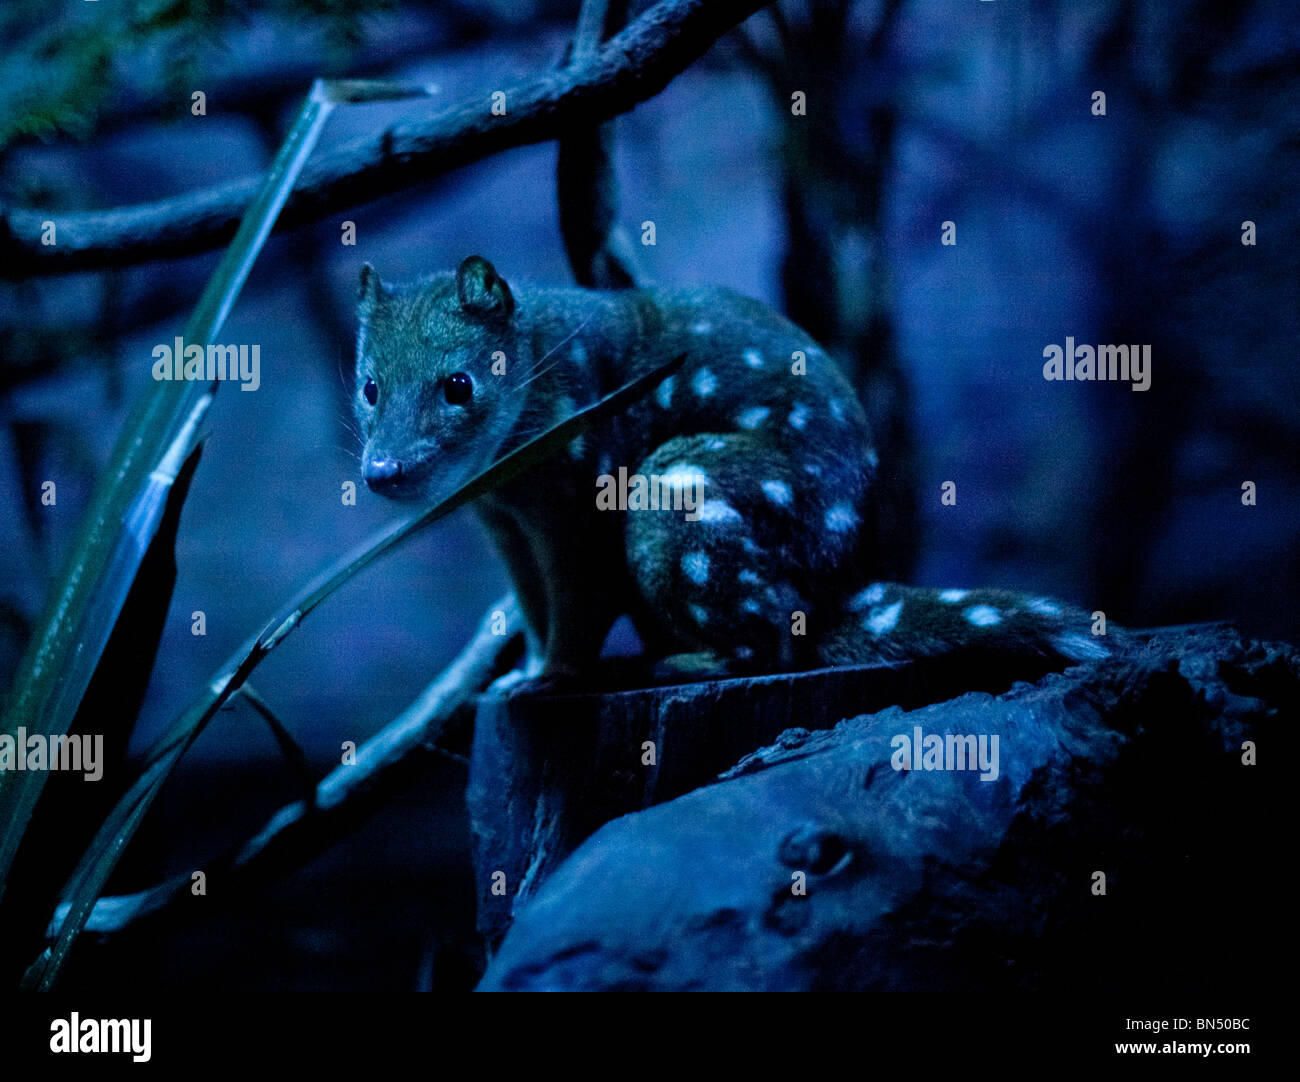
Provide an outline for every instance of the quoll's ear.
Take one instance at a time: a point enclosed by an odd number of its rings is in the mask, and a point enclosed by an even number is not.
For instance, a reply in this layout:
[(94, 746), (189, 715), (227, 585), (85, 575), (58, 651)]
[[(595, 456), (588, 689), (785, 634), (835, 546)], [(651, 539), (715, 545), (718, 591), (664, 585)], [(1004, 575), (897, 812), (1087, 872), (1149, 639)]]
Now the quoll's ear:
[(363, 315), (367, 313), (374, 308), (382, 292), (382, 284), (378, 274), (370, 263), (366, 262), (362, 266), (360, 274), (359, 307)]
[(492, 264), (480, 256), (474, 255), (463, 260), (456, 272), (457, 293), (462, 307), (466, 312), (483, 317), (506, 318), (513, 312), (514, 300), (506, 281), (499, 276)]

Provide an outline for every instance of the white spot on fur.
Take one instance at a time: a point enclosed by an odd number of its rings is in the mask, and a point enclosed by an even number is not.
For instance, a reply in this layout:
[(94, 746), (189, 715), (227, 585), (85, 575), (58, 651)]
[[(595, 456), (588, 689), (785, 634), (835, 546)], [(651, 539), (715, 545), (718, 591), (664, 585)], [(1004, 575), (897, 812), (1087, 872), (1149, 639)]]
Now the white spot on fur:
[(759, 614), (762, 609), (758, 601), (752, 598), (747, 598), (741, 604), (741, 609), (746, 612), (752, 614)]
[(588, 360), (588, 355), (584, 346), (580, 341), (574, 341), (570, 348), (570, 354), (573, 361), (579, 364), (586, 364)]
[(690, 552), (683, 555), (681, 559), (681, 567), (684, 573), (696, 584), (704, 584), (708, 581), (710, 563), (708, 555), (702, 552)]
[(823, 470), (821, 464), (809, 464), (804, 466), (804, 471), (811, 476), (821, 476)]
[(709, 333), (712, 329), (712, 324), (707, 321), (698, 321), (690, 327), (693, 334), (702, 335)]
[(792, 500), (792, 490), (788, 484), (779, 480), (768, 480), (761, 483), (762, 490), (771, 502), (780, 506), (788, 506)]
[(1050, 641), (1054, 649), (1064, 656), (1079, 662), (1107, 658), (1110, 653), (1108, 647), (1097, 641), (1095, 637), (1078, 632), (1066, 632), (1053, 637)]
[(766, 407), (752, 407), (740, 413), (736, 419), (741, 428), (754, 429), (764, 422), (770, 413), (770, 409)]
[(844, 407), (842, 401), (838, 399), (831, 399), (829, 403), (829, 409), (833, 419), (837, 422), (842, 422), (844, 419)]
[(693, 389), (698, 397), (706, 397), (714, 392), (717, 386), (717, 379), (708, 368), (700, 368), (691, 381)]
[(963, 614), (968, 623), (977, 627), (984, 627), (995, 626), (1001, 622), (1001, 617), (997, 610), (987, 605), (975, 605), (965, 610)]
[(737, 577), (739, 582), (751, 585), (760, 585), (762, 580), (756, 572), (750, 569), (744, 569), (739, 572)]
[(726, 446), (726, 440), (720, 437), (716, 437), (708, 440), (705, 445), (706, 450), (715, 452), (723, 450)]
[(831, 532), (846, 532), (855, 528), (858, 522), (858, 517), (856, 513), (848, 503), (842, 502), (833, 505), (824, 515), (824, 527)]
[(1051, 617), (1059, 617), (1061, 613), (1059, 605), (1045, 598), (1034, 598), (1027, 602), (1026, 607), (1029, 611), (1041, 615)]
[(870, 468), (876, 468), (879, 462), (878, 455), (874, 448), (869, 448), (866, 454), (865, 460)]
[(715, 524), (728, 524), (743, 522), (742, 516), (729, 504), (722, 500), (707, 500), (700, 504), (698, 511), (698, 521)]
[(740, 660), (748, 660), (753, 657), (753, 649), (747, 646), (737, 646), (734, 651), (734, 656)]
[(659, 475), (661, 484), (675, 489), (679, 488), (683, 489), (692, 488), (698, 485), (704, 486), (710, 483), (707, 474), (702, 470), (692, 465), (684, 463), (675, 463), (663, 474)]
[(883, 608), (873, 608), (863, 622), (864, 628), (876, 635), (885, 634), (895, 629), (904, 604), (901, 600)]
[(670, 409), (674, 377), (670, 376), (661, 382), (656, 391), (656, 399), (658, 403), (663, 409)]
[(808, 407), (801, 403), (797, 403), (791, 411), (787, 419), (790, 426), (798, 430), (803, 430), (807, 424), (810, 414)]
[(969, 591), (965, 589), (946, 589), (938, 592), (938, 599), (942, 602), (952, 604), (960, 603), (968, 596)]
[(709, 615), (707, 611), (702, 607), (696, 604), (689, 604), (688, 610), (693, 621), (699, 625), (704, 625), (708, 623)]
[(570, 442), (568, 449), (570, 456), (575, 460), (581, 460), (585, 450), (585, 440), (584, 435), (579, 435)]
[(884, 583), (873, 583), (868, 587), (852, 597), (847, 603), (849, 611), (859, 611), (870, 606), (878, 604), (884, 600), (885, 594)]
[(752, 347), (745, 350), (743, 354), (744, 359), (750, 367), (761, 367), (764, 363), (761, 353), (755, 348)]

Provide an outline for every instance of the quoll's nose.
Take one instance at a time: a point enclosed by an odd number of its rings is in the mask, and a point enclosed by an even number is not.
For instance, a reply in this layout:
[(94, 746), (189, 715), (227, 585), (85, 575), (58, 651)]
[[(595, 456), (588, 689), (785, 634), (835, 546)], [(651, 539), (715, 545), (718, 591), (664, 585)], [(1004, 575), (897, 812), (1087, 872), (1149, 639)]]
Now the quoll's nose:
[(378, 456), (367, 460), (364, 465), (363, 476), (366, 483), (375, 492), (391, 486), (400, 478), (402, 471), (401, 463), (396, 459), (386, 456)]

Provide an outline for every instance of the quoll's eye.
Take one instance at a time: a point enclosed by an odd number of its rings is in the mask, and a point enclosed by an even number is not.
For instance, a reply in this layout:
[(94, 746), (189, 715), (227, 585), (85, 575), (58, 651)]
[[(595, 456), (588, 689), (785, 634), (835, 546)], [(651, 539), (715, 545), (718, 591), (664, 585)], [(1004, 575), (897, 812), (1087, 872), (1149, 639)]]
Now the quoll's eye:
[(372, 379), (367, 379), (363, 387), (363, 395), (367, 403), (373, 406), (377, 403), (378, 393), (378, 388), (376, 382)]
[(464, 372), (456, 372), (446, 378), (444, 392), (447, 403), (454, 405), (462, 405), (470, 400), (473, 393), (473, 384), (469, 375)]

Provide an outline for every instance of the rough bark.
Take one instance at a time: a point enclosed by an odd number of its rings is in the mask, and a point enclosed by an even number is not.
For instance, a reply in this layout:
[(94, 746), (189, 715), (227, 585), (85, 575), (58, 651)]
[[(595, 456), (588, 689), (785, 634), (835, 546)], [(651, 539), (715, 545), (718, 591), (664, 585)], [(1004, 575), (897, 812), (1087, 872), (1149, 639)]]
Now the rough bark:
[[(1120, 661), (1079, 666), (996, 697), (978, 692), (911, 712), (896, 707), (859, 715), (821, 732), (793, 731), (745, 759), (715, 784), (602, 826), (545, 880), (532, 888), (482, 980), (482, 989), (1048, 989), (1063, 992), (1245, 990), (1257, 948), (1280, 929), (1280, 886), (1269, 831), (1279, 805), (1267, 763), (1294, 724), (1300, 697), (1300, 652), (1290, 646), (1244, 642), (1229, 628), (1164, 631)], [(919, 726), (928, 733), (998, 734), (1000, 742), (999, 778), (987, 782), (971, 771), (894, 770), (892, 738)], [(672, 692), (708, 704), (681, 714), (702, 726), (725, 716), (745, 725), (741, 706), (787, 690), (769, 681), (729, 690), (712, 684)], [(823, 675), (812, 674), (800, 693), (805, 714), (817, 714)], [(1262, 766), (1243, 765), (1245, 742), (1255, 741)], [(806, 874), (807, 895), (791, 892), (795, 872)], [(569, 759), (554, 759), (551, 772), (574, 770)], [(1096, 872), (1106, 874), (1106, 895), (1096, 894)]]

